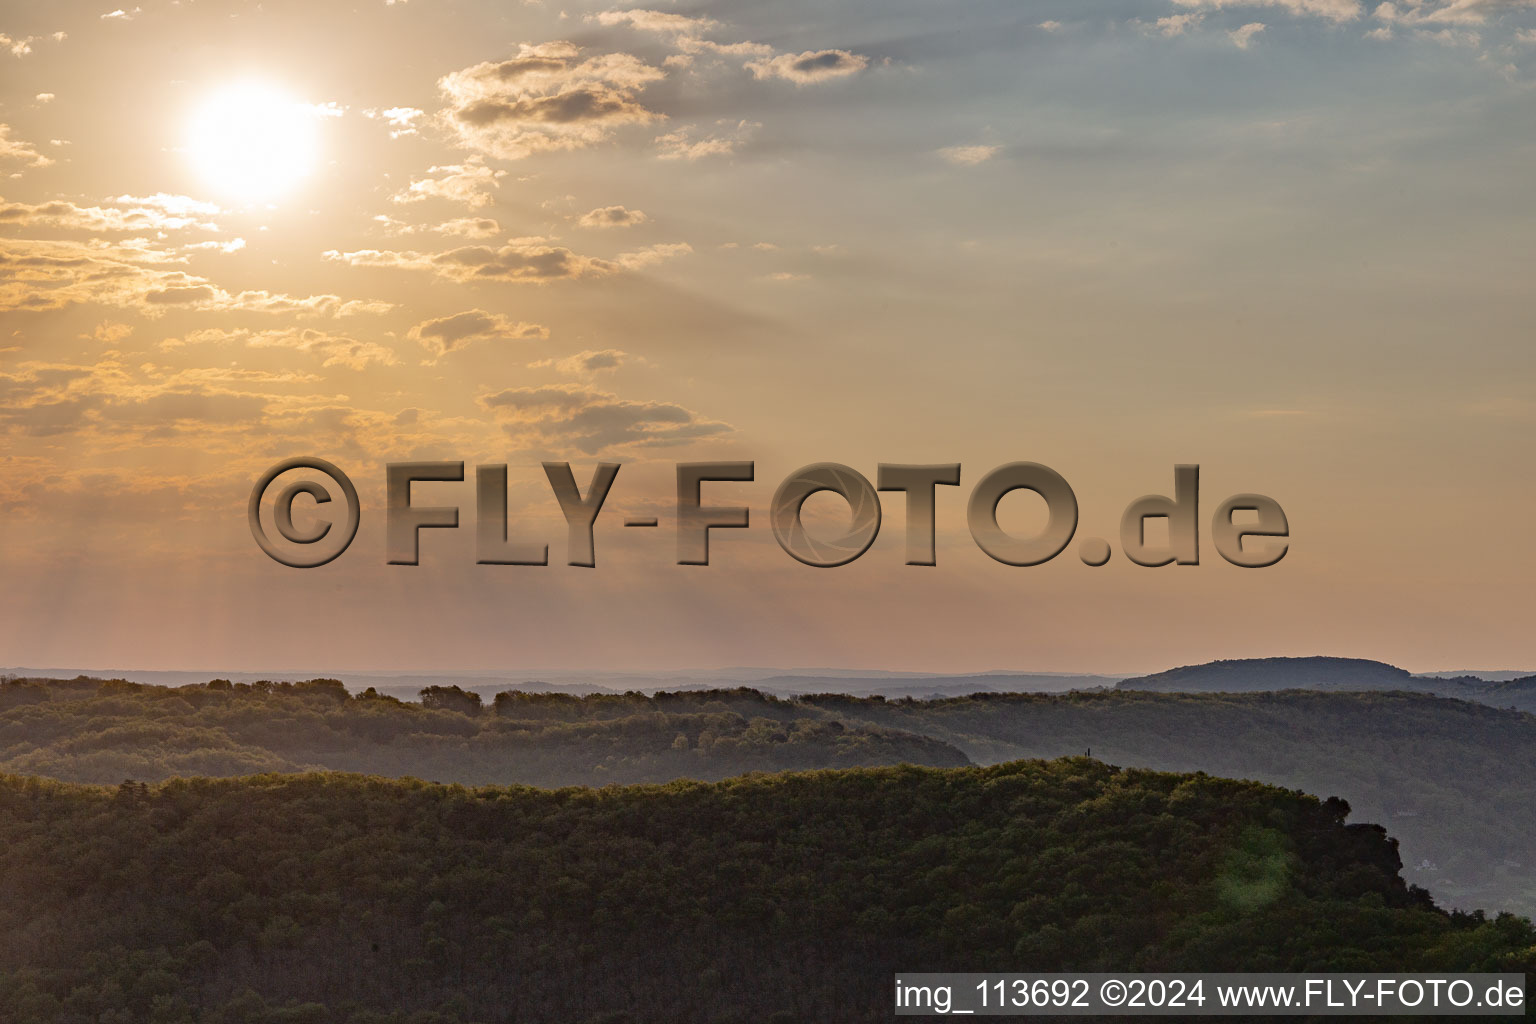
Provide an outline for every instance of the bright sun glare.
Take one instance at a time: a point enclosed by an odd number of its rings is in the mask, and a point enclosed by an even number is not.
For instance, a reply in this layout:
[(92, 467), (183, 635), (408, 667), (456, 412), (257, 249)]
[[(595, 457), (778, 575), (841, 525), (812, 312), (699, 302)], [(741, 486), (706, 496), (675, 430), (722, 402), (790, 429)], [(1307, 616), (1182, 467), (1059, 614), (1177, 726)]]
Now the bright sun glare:
[(228, 199), (247, 202), (270, 201), (288, 192), (312, 170), (317, 154), (317, 119), (312, 108), (278, 89), (259, 83), (245, 83), (223, 89), (209, 96), (196, 111), (189, 127), (187, 149), (195, 168), (209, 189)]

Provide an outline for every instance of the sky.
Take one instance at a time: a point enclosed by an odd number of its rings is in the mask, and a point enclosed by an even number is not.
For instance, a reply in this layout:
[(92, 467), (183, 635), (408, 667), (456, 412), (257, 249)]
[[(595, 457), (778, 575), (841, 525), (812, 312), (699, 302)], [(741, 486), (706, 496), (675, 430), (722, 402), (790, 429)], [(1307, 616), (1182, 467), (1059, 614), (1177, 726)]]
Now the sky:
[[(903, 669), (1141, 672), (1217, 658), (1319, 654), (1380, 658), (1415, 670), (1535, 668), (1535, 450), (1536, 3), (1531, 0), (796, 0), (629, 6), (465, 0), (144, 0), (129, 7), (70, 1), (6, 5), (0, 32), (0, 665), (234, 671), (654, 669), (749, 665)], [(1087, 567), (1072, 546), (1044, 566), (1010, 567), (983, 554), (965, 526), (970, 489), (994, 467), (1019, 460), (1047, 465), (1071, 484), (1080, 508), (1077, 538), (1118, 538), (1121, 510), (1142, 494), (1173, 494), (1175, 464), (1201, 465), (1200, 565)], [(816, 462), (842, 463), (874, 481), (879, 463), (962, 464), (960, 486), (938, 488), (936, 566), (906, 566), (903, 498), (886, 493), (881, 533), (863, 557), (836, 569), (800, 565), (775, 543), (767, 511), (780, 480)], [(261, 554), (245, 517), (251, 487), (266, 468), (295, 455), (329, 459), (357, 484), (362, 526), (346, 553), (317, 569), (290, 569)], [(416, 484), (415, 503), (460, 506), (460, 530), (423, 530), (419, 566), (385, 564), (385, 464), (462, 460), (467, 482)], [(705, 484), (704, 504), (750, 507), (750, 528), (712, 532), (710, 566), (676, 565), (675, 465), (695, 461), (753, 461), (754, 481)], [(1263, 570), (1229, 566), (1211, 545), (1209, 518), (1225, 496), (1255, 492), (1281, 504), (1292, 530), (1285, 559)], [(583, 489), (600, 461), (622, 465), (595, 528), (596, 566), (574, 568), (542, 461), (568, 462)], [(474, 466), (508, 465), (510, 536), (550, 546), (549, 566), (476, 565)], [(1001, 527), (1028, 536), (1046, 522), (1040, 500), (1019, 490), (998, 506)], [(807, 528), (834, 537), (848, 513), (826, 492), (806, 502)], [(332, 518), (301, 497), (296, 522)], [(656, 516), (657, 530), (626, 530), (627, 516)]]

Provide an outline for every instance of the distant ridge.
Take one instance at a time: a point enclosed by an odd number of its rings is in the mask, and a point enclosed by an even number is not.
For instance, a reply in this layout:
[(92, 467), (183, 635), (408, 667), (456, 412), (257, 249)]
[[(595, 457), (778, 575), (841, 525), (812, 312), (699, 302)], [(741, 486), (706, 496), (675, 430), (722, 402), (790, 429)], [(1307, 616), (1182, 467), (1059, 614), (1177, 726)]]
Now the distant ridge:
[(265, 680), (296, 682), (316, 678), (336, 678), (356, 693), (370, 687), (387, 695), (413, 700), (424, 686), (457, 686), (480, 693), (487, 701), (503, 690), (573, 694), (707, 690), (747, 686), (782, 696), (827, 692), (925, 698), (979, 692), (1049, 692), (1110, 687), (1126, 676), (1101, 674), (992, 671), (948, 674), (876, 670), (730, 668), (714, 670), (677, 670), (661, 672), (618, 672), (571, 670), (496, 670), (417, 672), (294, 670), (233, 671), (223, 670), (137, 670), (133, 669), (0, 667), (0, 678), (49, 679), (100, 678), (163, 686), (201, 685), (215, 678), (250, 684)]
[(1531, 678), (1536, 678), (1536, 673), (1529, 670), (1487, 670), (1459, 669), (1455, 670), (1414, 673), (1419, 678), (1456, 678), (1460, 677), (1477, 678), (1489, 682), (1506, 682)]
[(1292, 689), (1354, 690), (1427, 690), (1453, 680), (1418, 681), (1409, 671), (1383, 662), (1364, 659), (1316, 656), (1226, 660), (1181, 667), (1121, 681), (1116, 688), (1168, 692), (1247, 692)]
[(1365, 659), (1319, 656), (1224, 660), (1182, 667), (1118, 682), (1115, 689), (1160, 692), (1216, 693), (1247, 693), (1289, 690), (1348, 691), (1396, 691), (1437, 695), (1536, 713), (1536, 675), (1513, 679), (1491, 680), (1472, 675), (1456, 676), (1416, 675), (1389, 663)]

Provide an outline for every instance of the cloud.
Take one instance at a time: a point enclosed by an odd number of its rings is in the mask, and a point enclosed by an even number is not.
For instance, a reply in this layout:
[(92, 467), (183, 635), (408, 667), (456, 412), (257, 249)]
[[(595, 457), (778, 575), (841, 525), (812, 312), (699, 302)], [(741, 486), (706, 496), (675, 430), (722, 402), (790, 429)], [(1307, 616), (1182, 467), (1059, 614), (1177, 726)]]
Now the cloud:
[(583, 256), (539, 238), (516, 239), (496, 249), (488, 246), (465, 246), (439, 253), (366, 249), (347, 252), (331, 250), (323, 254), (325, 259), (355, 266), (390, 267), (426, 271), (447, 279), (463, 282), (496, 281), (535, 283), (600, 276), (639, 268), (692, 251), (686, 243), (665, 243), (606, 259)]
[(1165, 37), (1173, 37), (1181, 35), (1199, 25), (1203, 19), (1203, 15), (1196, 13), (1186, 13), (1159, 18), (1153, 25), (1153, 30)]
[(634, 9), (626, 11), (610, 11), (587, 16), (587, 20), (607, 26), (626, 24), (638, 30), (670, 36), (673, 44), (686, 54), (712, 53), (724, 56), (770, 56), (774, 51), (770, 45), (749, 42), (721, 43), (703, 38), (704, 34), (719, 28), (719, 23), (712, 18), (651, 10)]
[(147, 291), (143, 299), (150, 304), (163, 305), (204, 304), (212, 301), (218, 293), (211, 285), (203, 284), (172, 287)]
[(240, 344), (250, 348), (282, 348), (294, 350), (320, 358), (322, 367), (342, 366), (359, 371), (372, 364), (389, 366), (398, 363), (395, 353), (386, 346), (340, 334), (308, 327), (295, 327), (261, 331), (239, 328), (204, 328), (190, 331), (180, 337), (168, 338), (161, 342), (159, 347), (164, 350), (211, 344)]
[[(19, 59), (30, 55), (33, 51), (32, 43), (41, 41), (44, 37), (30, 36), (19, 38), (12, 37), (4, 33), (0, 33), (0, 49), (8, 52), (14, 57)], [(49, 37), (56, 42), (62, 42), (67, 36), (66, 32), (53, 32)]]
[(13, 224), (21, 226), (42, 226), (98, 232), (173, 231), (188, 229), (219, 231), (218, 224), (200, 218), (218, 211), (217, 207), (184, 197), (161, 195), (150, 197), (122, 196), (105, 200), (112, 206), (81, 206), (65, 199), (39, 204), (0, 201), (0, 224)]
[(223, 242), (212, 240), (188, 244), (181, 247), (185, 251), (208, 251), (229, 254), (242, 250), (246, 247), (246, 241), (242, 238), (237, 237), (229, 241)]
[(26, 37), (19, 40), (0, 32), (0, 49), (7, 50), (12, 56), (20, 58), (32, 53), (31, 43), (36, 41), (36, 37)]
[(587, 16), (587, 20), (607, 26), (626, 24), (640, 30), (684, 37), (697, 37), (702, 33), (718, 27), (719, 23), (713, 19), (701, 16), (691, 16), (668, 12), (640, 9), (632, 9), (625, 11), (609, 11)]
[(383, 225), (389, 233), (396, 235), (431, 233), (477, 239), (493, 237), (501, 233), (501, 225), (495, 219), (484, 217), (473, 217), (455, 218), (439, 223), (410, 224), (399, 221), (386, 215), (377, 215), (373, 219)]
[(473, 238), (485, 238), (501, 233), (501, 226), (496, 220), (489, 218), (456, 218), (436, 225), (432, 225), (430, 229), (438, 233)]
[(625, 270), (637, 270), (692, 253), (692, 246), (686, 243), (660, 243), (637, 250), (619, 254), (613, 261)]
[[(1508, 11), (1536, 8), (1536, 0), (1454, 0), (1441, 4), (1428, 3), (1423, 0), (1405, 0), (1401, 3), (1388, 1), (1378, 5), (1373, 11), (1374, 17), (1389, 24), (1399, 23), (1407, 25), (1483, 25), (1489, 18)], [(1465, 42), (1466, 38), (1439, 34), (1434, 37), (1448, 42)]]
[(727, 156), (733, 154), (761, 127), (761, 123), (742, 120), (731, 125), (724, 121), (716, 122), (717, 130), (715, 134), (700, 135), (698, 127), (685, 127), (657, 137), (654, 141), (658, 148), (658, 158), (669, 160), (681, 159), (691, 161), (714, 156)]
[(40, 168), (50, 166), (53, 161), (39, 153), (32, 144), (12, 137), (10, 125), (0, 123), (0, 163), (19, 163), (26, 168)]
[(1254, 37), (1265, 30), (1266, 26), (1262, 23), (1255, 22), (1246, 24), (1235, 30), (1229, 32), (1228, 36), (1239, 49), (1248, 49)]
[(93, 331), (90, 337), (107, 345), (113, 345), (131, 335), (133, 330), (131, 326), (120, 322), (107, 320), (100, 323)]
[(940, 156), (947, 161), (958, 166), (973, 166), (989, 160), (999, 152), (1001, 147), (994, 145), (968, 145), (947, 147), (937, 151)]
[(561, 373), (576, 376), (583, 376), (616, 370), (631, 358), (625, 351), (614, 349), (586, 350), (561, 359), (545, 359), (528, 364), (530, 369), (552, 368)]
[(1442, 28), (1437, 30), (1425, 29), (1417, 29), (1414, 34), (1419, 38), (1426, 39), (1443, 45), (1470, 48), (1478, 47), (1481, 42), (1481, 36), (1476, 32), (1463, 29)]
[(195, 284), (148, 291), (142, 298), (151, 308), (143, 311), (149, 314), (154, 306), (187, 306), (206, 311), (238, 311), (272, 315), (283, 314), (329, 318), (343, 317), (367, 313), (383, 313), (393, 308), (392, 304), (359, 300), (344, 300), (333, 294), (298, 297), (264, 290), (248, 290), (232, 293), (208, 284)]
[(327, 251), (323, 258), (356, 266), (392, 267), (428, 271), (445, 278), (462, 282), (489, 281), (541, 282), (610, 273), (619, 268), (614, 262), (581, 256), (566, 248), (547, 244), (540, 240), (521, 240), (496, 248), (485, 246), (465, 246), (437, 253), (364, 249), (350, 252)]
[(99, 20), (108, 21), (117, 21), (124, 22), (129, 21), (142, 12), (141, 7), (136, 7), (130, 12), (120, 8), (101, 15)]
[(649, 84), (664, 78), (664, 72), (627, 53), (608, 53), (579, 60), (580, 50), (570, 42), (553, 42), (536, 45), (523, 44), (517, 56), (498, 62), (485, 62), (445, 75), (437, 84), (450, 104), (440, 115), (465, 147), (502, 159), (521, 159), (535, 152), (582, 148), (605, 140), (619, 127), (650, 122), (659, 116), (641, 104), (636, 95)]
[(734, 429), (727, 424), (709, 420), (675, 403), (630, 400), (579, 384), (567, 384), (509, 389), (482, 397), (481, 404), (500, 419), (508, 435), (525, 445), (570, 447), (590, 456), (610, 449), (672, 446), (725, 435)]
[[(1175, 5), (1182, 7), (1216, 9), (1248, 7), (1277, 7), (1297, 16), (1314, 16), (1337, 22), (1354, 20), (1361, 15), (1361, 7), (1358, 0), (1174, 0)], [(1160, 26), (1167, 19), (1159, 19)]]
[(266, 397), (216, 385), (180, 374), (153, 374), (150, 367), (132, 373), (111, 357), (92, 367), (34, 362), (20, 365), (14, 372), (0, 373), (0, 428), (34, 436), (49, 437), (82, 431), (152, 437), (163, 437), (221, 427), (248, 425), (259, 420), (267, 403)]
[(453, 351), (458, 350), (478, 341), (495, 340), (523, 341), (548, 339), (549, 330), (542, 325), (521, 321), (515, 322), (500, 314), (489, 313), (478, 308), (449, 316), (423, 321), (412, 328), (407, 334), (436, 358), (440, 358)]
[(364, 116), (370, 119), (382, 120), (390, 127), (390, 138), (399, 138), (419, 134), (415, 122), (425, 115), (421, 108), (397, 106), (383, 109), (370, 108), (363, 111)]
[(178, 308), (331, 318), (388, 311), (390, 303), (343, 299), (336, 295), (291, 296), (259, 289), (230, 293), (204, 278), (164, 266), (184, 261), (185, 257), (149, 248), (140, 239), (111, 244), (97, 240), (86, 243), (31, 239), (0, 241), (0, 311), (34, 311), (58, 309), (77, 304), (92, 304), (134, 309), (150, 318)]
[(782, 78), (800, 86), (852, 75), (864, 70), (869, 62), (867, 57), (839, 48), (815, 51), (806, 51), (799, 54), (782, 54), (775, 57), (749, 62), (745, 65), (757, 79)]
[(650, 219), (642, 210), (630, 210), (620, 204), (591, 210), (576, 220), (580, 226), (590, 228), (630, 227), (645, 223)]
[(149, 196), (135, 196), (126, 194), (108, 198), (106, 201), (119, 205), (150, 208), (169, 214), (179, 216), (188, 216), (192, 214), (215, 215), (222, 211), (216, 204), (183, 195), (159, 192)]
[(432, 198), (440, 198), (478, 208), (488, 205), (494, 201), (493, 191), (507, 172), (487, 167), (480, 158), (474, 157), (462, 164), (429, 167), (428, 177), (411, 181), (407, 188), (394, 194), (390, 199), (396, 203), (410, 203)]

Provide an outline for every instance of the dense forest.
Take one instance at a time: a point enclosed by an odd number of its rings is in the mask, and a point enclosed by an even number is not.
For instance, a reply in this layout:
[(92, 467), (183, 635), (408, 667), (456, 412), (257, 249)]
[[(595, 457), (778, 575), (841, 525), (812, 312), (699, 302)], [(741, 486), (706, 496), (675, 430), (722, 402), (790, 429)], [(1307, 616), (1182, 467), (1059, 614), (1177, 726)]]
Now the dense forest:
[(1380, 822), (1402, 845), (1407, 877), (1450, 907), (1536, 913), (1536, 716), (1420, 694), (1359, 692), (1200, 694), (1105, 691), (1058, 694), (984, 694), (925, 701), (823, 695), (783, 700), (748, 689), (589, 695), (504, 691), (490, 702), (456, 687), (428, 687), (418, 704), (365, 692), (352, 697), (335, 681), (166, 687), (78, 678), (71, 681), (18, 680), (0, 684), (0, 771), (94, 783), (325, 769), (469, 784), (587, 785), (721, 779), (747, 772), (912, 763), (943, 767), (1086, 754), (1113, 764), (1251, 779), (1351, 801), (1358, 820)]
[(721, 779), (742, 773), (907, 763), (953, 767), (970, 762), (947, 743), (877, 725), (848, 726), (824, 713), (746, 690), (655, 695), (501, 694), (490, 707), (476, 694), (453, 687), (426, 687), (418, 704), (366, 691), (353, 697), (336, 680), (250, 684), (221, 681), (173, 688), (84, 678), (69, 681), (15, 680), (0, 683), (0, 771), (93, 783), (324, 769), (472, 784), (513, 783), (547, 786)]
[(1382, 823), (1401, 844), (1408, 879), (1427, 888), (1445, 905), (1536, 913), (1536, 716), (1423, 694), (1302, 691), (1242, 694), (1194, 694), (1115, 691), (1056, 695), (984, 694), (924, 702), (859, 700), (827, 695), (807, 701), (847, 722), (911, 730), (951, 743), (979, 764), (1086, 753), (1114, 764), (1259, 780), (1324, 796), (1341, 795), (1355, 808), (1356, 820)]
[(93, 787), (0, 775), (0, 1018), (37, 1024), (452, 1024), (456, 1022), (855, 1022), (889, 1020), (895, 970), (1536, 970), (1536, 933), (1526, 919), (1445, 913), (1399, 877), (1397, 851), (1378, 826), (1344, 824), (1347, 805), (1258, 784), (1118, 768), (1079, 758), (944, 770), (908, 766), (752, 776), (723, 782), (594, 789), (470, 788), (355, 776), (311, 774)]

